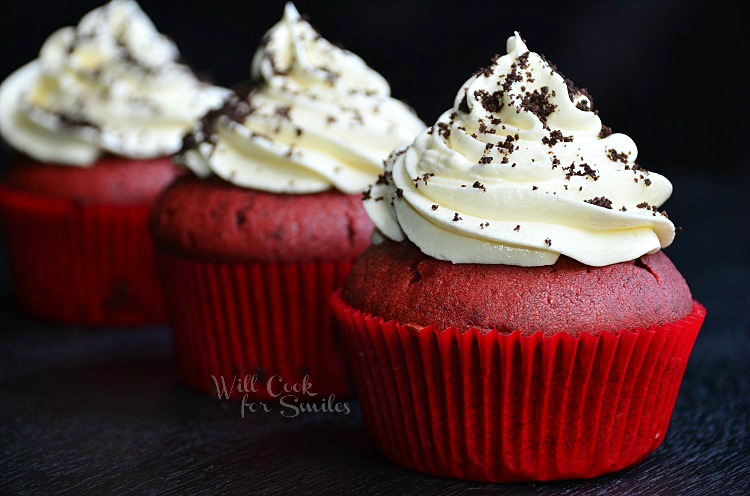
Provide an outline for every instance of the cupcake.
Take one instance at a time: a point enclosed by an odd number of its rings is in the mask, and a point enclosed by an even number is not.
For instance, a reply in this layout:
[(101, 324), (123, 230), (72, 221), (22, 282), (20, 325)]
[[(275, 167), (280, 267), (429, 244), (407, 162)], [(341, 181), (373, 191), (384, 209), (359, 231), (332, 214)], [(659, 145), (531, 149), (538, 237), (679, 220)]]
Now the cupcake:
[(630, 138), (603, 126), (588, 93), (563, 77), (551, 63), (529, 49), (517, 33), (507, 41), (507, 55), (494, 57), (491, 65), (475, 73), (459, 90), (453, 106), (409, 145), (392, 153), (382, 180), (368, 191), (364, 205), (376, 225), (375, 244), (360, 256), (342, 288), (331, 297), (353, 370), (366, 428), (376, 447), (389, 459), (408, 468), (446, 477), (496, 482), (589, 478), (628, 467), (642, 460), (663, 442), (689, 355), (706, 310), (694, 300), (684, 279), (662, 251), (674, 239), (675, 227), (660, 208), (673, 190), (667, 179), (636, 164), (636, 146)]
[(172, 41), (158, 33), (150, 20), (132, 0), (115, 0), (87, 14), (76, 27), (65, 27), (52, 34), (43, 45), (39, 57), (13, 73), (0, 85), (0, 136), (19, 153), (0, 177), (0, 222), (10, 262), (15, 296), (20, 307), (34, 316), (65, 324), (94, 326), (156, 323), (164, 320), (163, 297), (156, 273), (152, 244), (148, 230), (148, 209), (161, 189), (182, 173), (168, 157), (182, 147), (182, 137), (206, 111), (221, 105), (230, 92), (200, 82), (189, 68), (178, 62), (179, 52)]
[[(168, 320), (172, 330), (181, 379), (188, 385), (209, 393), (227, 386), (229, 396), (274, 399), (274, 383), (299, 383), (307, 378), (315, 394), (349, 394), (350, 382), (339, 340), (335, 333), (327, 298), (342, 283), (354, 259), (368, 246), (373, 227), (363, 208), (360, 194), (383, 170), (383, 161), (393, 148), (408, 143), (424, 126), (409, 107), (391, 97), (386, 79), (367, 66), (361, 58), (324, 40), (289, 2), (280, 21), (264, 36), (252, 62), (252, 87), (248, 94), (233, 99), (221, 109), (208, 114), (197, 126), (181, 158), (194, 175), (176, 181), (157, 199), (152, 216), (152, 227), (167, 295)], [(257, 385), (249, 391), (229, 387), (247, 379)]]

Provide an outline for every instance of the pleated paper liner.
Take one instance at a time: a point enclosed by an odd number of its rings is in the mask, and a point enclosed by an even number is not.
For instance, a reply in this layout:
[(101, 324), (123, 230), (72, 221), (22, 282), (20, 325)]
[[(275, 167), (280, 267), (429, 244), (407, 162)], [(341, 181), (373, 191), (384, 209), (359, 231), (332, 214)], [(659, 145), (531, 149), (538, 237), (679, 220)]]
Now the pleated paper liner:
[[(170, 253), (159, 251), (157, 256), (167, 295), (168, 320), (172, 331), (181, 381), (194, 388), (213, 395), (223, 391), (224, 384), (232, 399), (241, 399), (246, 394), (252, 400), (276, 400), (281, 386), (300, 383), (308, 376), (310, 391), (317, 394), (316, 399), (333, 394), (339, 397), (351, 395), (351, 381), (343, 350), (328, 302), (329, 295), (342, 284), (352, 265), (352, 261), (323, 261), (302, 263), (246, 262), (217, 263), (197, 260)], [(236, 388), (238, 379), (246, 387)], [(255, 384), (248, 391), (247, 384)]]
[(439, 332), (432, 326), (419, 330), (364, 314), (345, 303), (337, 291), (330, 299), (345, 341), (367, 430), (376, 447), (393, 462), (411, 469), (445, 477), (492, 482), (535, 481), (594, 477), (635, 465), (657, 448), (665, 437), (687, 361), (706, 311), (697, 301), (689, 317), (663, 326), (575, 336), (562, 332), (546, 337), (541, 332), (525, 337), (519, 332), (504, 335), (495, 331), (482, 335), (477, 329), (462, 333), (453, 327)]
[(29, 314), (47, 320), (68, 325), (95, 326), (127, 326), (164, 322), (163, 295), (156, 272), (153, 246), (148, 229), (148, 206), (115, 206), (83, 205), (64, 200), (46, 198), (0, 186), (0, 224), (9, 260), (15, 298), (19, 306)]

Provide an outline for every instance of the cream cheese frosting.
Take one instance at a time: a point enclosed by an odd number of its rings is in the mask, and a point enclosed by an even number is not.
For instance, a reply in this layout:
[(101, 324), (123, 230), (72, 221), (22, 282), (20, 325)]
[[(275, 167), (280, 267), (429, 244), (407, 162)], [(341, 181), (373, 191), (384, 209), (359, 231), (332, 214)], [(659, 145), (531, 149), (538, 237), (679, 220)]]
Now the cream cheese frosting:
[(385, 237), (398, 241), (409, 239), (429, 256), (450, 262), (535, 266), (552, 265), (561, 254), (591, 266), (602, 266), (634, 259), (670, 245), (676, 230), (665, 214), (657, 210), (671, 195), (672, 187), (667, 179), (636, 164), (637, 145), (627, 135), (614, 133), (601, 123), (590, 96), (561, 75), (544, 57), (529, 51), (518, 32), (507, 41), (507, 55), (495, 57), (490, 66), (477, 72), (459, 90), (452, 109), (445, 112), (432, 127), (419, 134), (411, 145), (395, 151), (387, 161), (385, 174), (364, 195), (365, 207), (379, 231), (376, 240)]
[(208, 115), (196, 129), (194, 135), (195, 144), (184, 153), (183, 162), (201, 177), (216, 175), (239, 186), (277, 193), (312, 193), (334, 188), (346, 194), (361, 193), (383, 169), (383, 163), (390, 151), (411, 141), (417, 133), (426, 127), (408, 106), (390, 96), (390, 87), (383, 77), (365, 64), (360, 57), (327, 41), (299, 14), (293, 4), (287, 3), (282, 20), (266, 33), (253, 59), (251, 75), (254, 86), (246, 98), (234, 100), (221, 111)]
[(188, 67), (180, 63), (178, 49), (172, 41), (158, 32), (152, 22), (133, 0), (114, 0), (83, 17), (77, 27), (65, 27), (52, 34), (43, 45), (38, 58), (14, 72), (0, 86), (0, 134), (11, 146), (38, 160), (66, 165), (88, 166), (105, 152), (137, 159), (169, 155), (181, 149), (183, 135), (193, 127), (197, 119), (213, 108), (219, 107), (229, 96), (230, 91), (200, 82)]

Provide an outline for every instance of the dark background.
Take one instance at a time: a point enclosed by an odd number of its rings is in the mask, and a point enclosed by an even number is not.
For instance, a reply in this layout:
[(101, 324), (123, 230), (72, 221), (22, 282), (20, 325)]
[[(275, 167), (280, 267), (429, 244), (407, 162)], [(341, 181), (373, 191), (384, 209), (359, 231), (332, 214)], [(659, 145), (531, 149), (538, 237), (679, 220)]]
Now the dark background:
[[(328, 40), (341, 43), (390, 80), (394, 96), (409, 102), (428, 125), (452, 104), (456, 91), (475, 69), (487, 65), (493, 53), (505, 53), (505, 42), (515, 29), (521, 31), (531, 50), (543, 53), (579, 86), (589, 88), (605, 124), (632, 137), (638, 146), (641, 165), (657, 170), (671, 166), (687, 169), (708, 166), (722, 174), (737, 173), (746, 152), (740, 146), (746, 135), (748, 40), (747, 36), (748, 2), (681, 0), (603, 2), (598, 0), (578, 1), (462, 1), (440, 2), (366, 1), (299, 1), (297, 6)], [(140, 4), (160, 31), (172, 37), (196, 71), (210, 75), (218, 84), (229, 86), (248, 78), (250, 61), (261, 35), (282, 17), (282, 1), (210, 1), (142, 0)], [(13, 0), (5, 2), (0, 24), (0, 79), (35, 56), (48, 35), (61, 26), (76, 24), (84, 13), (102, 4), (101, 0)]]
[[(311, 415), (294, 420), (274, 415), (241, 419), (238, 406), (187, 390), (179, 385), (167, 328), (83, 330), (52, 326), (19, 314), (7, 295), (7, 271), (0, 273), (5, 290), (0, 298), (0, 494), (70, 492), (77, 494), (137, 493), (390, 494), (629, 495), (750, 495), (750, 290), (749, 235), (747, 129), (748, 2), (695, 1), (561, 2), (392, 2), (300, 1), (296, 3), (325, 37), (356, 52), (390, 81), (395, 96), (408, 101), (428, 124), (450, 105), (461, 83), (496, 52), (504, 52), (505, 40), (517, 28), (528, 41), (530, 49), (544, 53), (579, 86), (589, 88), (604, 123), (631, 136), (639, 147), (639, 163), (667, 176), (674, 183), (674, 196), (666, 205), (672, 219), (685, 229), (666, 251), (687, 280), (696, 298), (708, 308), (708, 317), (695, 345), (664, 445), (638, 467), (594, 480), (548, 484), (492, 485), (443, 480), (398, 468), (383, 458), (368, 443), (356, 403), (351, 416)], [(141, 4), (160, 31), (173, 37), (192, 66), (227, 87), (248, 77), (251, 57), (262, 34), (281, 17), (283, 2), (141, 0)], [(49, 33), (62, 26), (75, 24), (98, 1), (16, 0), (4, 3), (0, 23), (0, 80), (34, 57)]]

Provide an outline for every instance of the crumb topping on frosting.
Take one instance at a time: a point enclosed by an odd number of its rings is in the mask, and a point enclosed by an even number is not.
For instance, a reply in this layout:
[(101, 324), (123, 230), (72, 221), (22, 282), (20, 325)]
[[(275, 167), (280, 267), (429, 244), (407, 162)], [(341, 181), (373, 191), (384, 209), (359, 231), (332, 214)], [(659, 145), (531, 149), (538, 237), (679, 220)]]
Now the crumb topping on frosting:
[(230, 91), (201, 82), (187, 66), (181, 63), (178, 49), (170, 39), (159, 32), (134, 0), (114, 0), (83, 17), (77, 26), (62, 28), (51, 35), (44, 44), (38, 58), (13, 73), (0, 87), (0, 132), (5, 140), (16, 149), (42, 161), (81, 166), (91, 165), (102, 153), (111, 153), (132, 158), (148, 158), (169, 155), (180, 150), (183, 136), (201, 115), (218, 106), (228, 97)]
[(281, 193), (310, 193), (334, 188), (349, 194), (362, 192), (383, 169), (383, 161), (392, 149), (409, 142), (425, 126), (408, 106), (390, 96), (390, 88), (385, 79), (356, 55), (326, 40), (288, 3), (281, 21), (265, 35), (253, 59), (252, 70), (253, 85), (248, 94), (236, 97), (218, 112), (208, 115), (195, 130), (182, 159), (199, 176), (217, 175), (239, 186)]
[(392, 174), (390, 184), (374, 184), (369, 197), (385, 196), (392, 202), (365, 201), (365, 207), (383, 236), (396, 240), (410, 239), (427, 255), (456, 263), (496, 263), (527, 266), (550, 265), (562, 254), (595, 267), (633, 259), (671, 244), (676, 228), (659, 209), (673, 191), (669, 180), (638, 165), (636, 144), (625, 134), (615, 133), (602, 124), (588, 91), (578, 88), (541, 55), (530, 51), (517, 33), (508, 40), (506, 55), (493, 57), (491, 64), (475, 73), (457, 93), (453, 108), (445, 112), (432, 127), (419, 134), (412, 144), (397, 151), (388, 159), (385, 170)]

